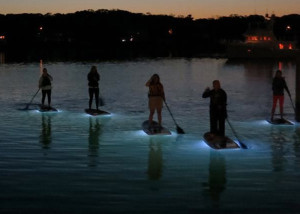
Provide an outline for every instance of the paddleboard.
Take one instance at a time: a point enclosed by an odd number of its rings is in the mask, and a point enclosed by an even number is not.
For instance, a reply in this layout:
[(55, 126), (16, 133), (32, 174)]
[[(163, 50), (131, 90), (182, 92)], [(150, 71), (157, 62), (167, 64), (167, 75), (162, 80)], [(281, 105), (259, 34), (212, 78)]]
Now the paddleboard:
[(230, 138), (228, 136), (222, 137), (223, 136), (218, 136), (214, 135), (209, 132), (208, 132), (203, 135), (204, 138), (204, 142), (210, 147), (214, 149), (231, 149), (240, 148), (240, 146)]
[(85, 109), (85, 112), (90, 115), (94, 116), (103, 115), (108, 115), (111, 113), (102, 110), (92, 109)]
[(292, 122), (283, 118), (284, 119), (278, 118), (273, 119), (271, 122), (271, 120), (267, 120), (270, 124), (277, 125), (294, 125)]
[(145, 133), (149, 135), (171, 135), (171, 132), (166, 128), (162, 126), (158, 126), (160, 125), (155, 121), (152, 121), (152, 123), (153, 124), (149, 125), (149, 121), (147, 120), (142, 123), (142, 128)]
[(47, 106), (44, 106), (40, 105), (40, 107), (39, 111), (42, 112), (56, 112), (59, 111), (55, 108), (50, 106), (51, 107)]

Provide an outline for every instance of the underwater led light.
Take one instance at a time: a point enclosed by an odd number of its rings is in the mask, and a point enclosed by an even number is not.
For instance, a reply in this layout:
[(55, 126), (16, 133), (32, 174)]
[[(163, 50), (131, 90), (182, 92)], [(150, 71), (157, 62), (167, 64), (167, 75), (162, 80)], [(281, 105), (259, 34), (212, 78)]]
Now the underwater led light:
[(137, 132), (136, 130), (134, 135), (137, 136), (145, 136), (150, 137), (161, 138), (165, 138), (174, 137), (178, 135), (174, 132), (171, 132), (171, 135), (162, 135), (164, 134), (160, 135), (159, 134), (157, 135), (150, 135), (146, 134), (143, 130), (138, 130)]
[(148, 136), (143, 130), (139, 130), (135, 132), (135, 135), (138, 136)]
[(48, 111), (42, 112), (38, 110), (32, 110), (31, 112), (35, 113), (44, 114), (52, 114), (61, 113), (64, 111), (57, 109), (57, 111)]
[[(241, 148), (230, 148), (218, 149), (214, 149), (208, 146), (206, 142), (203, 140), (198, 141), (196, 144), (195, 144), (198, 150), (199, 149), (210, 149), (215, 151), (226, 152), (239, 150), (237, 151), (244, 150)], [(240, 146), (239, 142), (237, 140), (233, 140), (234, 142)]]
[(80, 114), (84, 117), (90, 118), (88, 117), (95, 118), (108, 118), (114, 116), (114, 114), (108, 114), (96, 115), (92, 115), (85, 113)]
[(259, 120), (257, 121), (253, 121), (253, 124), (256, 125), (270, 125), (268, 121), (266, 120)]
[(210, 149), (210, 147), (203, 141), (205, 140), (201, 140), (196, 143), (197, 148), (201, 148)]

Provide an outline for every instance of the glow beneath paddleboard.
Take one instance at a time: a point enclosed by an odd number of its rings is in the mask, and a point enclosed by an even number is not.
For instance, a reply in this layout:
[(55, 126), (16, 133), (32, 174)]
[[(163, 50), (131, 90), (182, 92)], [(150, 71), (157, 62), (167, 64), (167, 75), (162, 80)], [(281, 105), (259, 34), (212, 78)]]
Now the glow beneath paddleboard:
[(134, 135), (137, 136), (144, 136), (142, 137), (147, 136), (149, 136), (142, 130), (138, 130), (140, 131), (136, 131)]
[(46, 114), (51, 113), (51, 114), (54, 113), (61, 113), (64, 111), (57, 109), (57, 111), (46, 111), (42, 112), (38, 110), (33, 110), (34, 113), (40, 113), (38, 114), (44, 113), (48, 113)]
[(64, 111), (57, 109), (57, 111), (51, 111), (39, 112), (42, 113), (62, 113)]
[(212, 149), (204, 142), (206, 141), (202, 140), (200, 141), (196, 144), (197, 146), (197, 148), (199, 148)]
[(91, 115), (87, 113), (83, 113), (82, 116), (85, 117), (89, 117), (87, 118), (92, 117), (92, 118), (97, 117), (112, 117), (115, 115), (110, 113), (111, 114), (109, 114)]
[(146, 134), (143, 130), (139, 130), (135, 132), (136, 134), (134, 135), (138, 136), (142, 136), (155, 137), (171, 137), (169, 136), (176, 137), (177, 135), (177, 133), (171, 131), (171, 134), (170, 135), (164, 134), (150, 135)]

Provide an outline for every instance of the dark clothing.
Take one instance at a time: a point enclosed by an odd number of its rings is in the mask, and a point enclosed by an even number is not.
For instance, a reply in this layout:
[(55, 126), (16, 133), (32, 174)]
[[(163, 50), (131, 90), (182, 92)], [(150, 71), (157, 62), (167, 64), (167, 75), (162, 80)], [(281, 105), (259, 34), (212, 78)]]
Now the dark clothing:
[(45, 76), (45, 78), (43, 75), (42, 80), (41, 87), (42, 87), (46, 86), (51, 85), (51, 80), (49, 76)]
[(51, 89), (49, 90), (42, 90), (42, 105), (44, 105), (45, 99), (47, 94), (48, 102), (49, 107), (51, 103)]
[(89, 73), (87, 79), (88, 77), (88, 86), (94, 88), (98, 88), (99, 86), (98, 81), (99, 83), (100, 77), (101, 76), (97, 73), (90, 73), (92, 72)]
[(286, 90), (289, 95), (290, 95), (290, 93), (288, 87), (287, 87), (285, 79), (282, 77), (274, 77), (273, 80), (272, 85), (273, 95), (276, 96), (284, 95), (284, 89)]
[(96, 109), (98, 109), (99, 99), (99, 88), (89, 88), (89, 109), (91, 109), (93, 98), (94, 94), (95, 95), (96, 107)]
[(51, 82), (53, 79), (51, 75), (47, 74), (48, 75), (42, 75), (40, 78), (39, 83), (39, 87), (43, 90), (47, 90), (51, 89)]
[(206, 98), (210, 97), (210, 132), (217, 135), (224, 136), (225, 136), (225, 120), (227, 117), (227, 111), (226, 107), (227, 103), (227, 96), (226, 92), (222, 89), (218, 89), (220, 90), (206, 90), (201, 97)]
[(51, 75), (47, 74), (48, 75), (43, 74), (40, 78), (39, 83), (39, 87), (41, 88), (42, 92), (42, 105), (44, 105), (45, 99), (47, 95), (48, 100), (48, 104), (50, 107), (51, 103), (51, 91), (52, 85), (51, 87), (51, 82), (53, 79)]
[(89, 90), (89, 109), (91, 109), (93, 98), (94, 94), (95, 95), (95, 99), (96, 109), (98, 109), (99, 103), (99, 85), (98, 83), (100, 79), (100, 75), (96, 72), (89, 72), (88, 77), (87, 75)]

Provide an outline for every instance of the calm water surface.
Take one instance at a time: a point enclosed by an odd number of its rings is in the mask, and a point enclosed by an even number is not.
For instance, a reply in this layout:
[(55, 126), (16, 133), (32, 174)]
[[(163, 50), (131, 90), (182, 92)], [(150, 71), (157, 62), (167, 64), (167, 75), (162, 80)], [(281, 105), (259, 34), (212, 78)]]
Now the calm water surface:
[[(59, 113), (40, 113), (36, 110), (42, 96), (39, 92), (29, 111), (18, 110), (25, 107), (37, 90), (38, 80), (40, 75), (39, 62), (28, 64), (0, 64), (0, 71), (0, 213), (177, 213), (299, 213), (300, 183), (300, 127), (298, 122), (293, 126), (272, 126), (265, 122), (270, 113), (272, 92), (270, 88), (275, 69), (282, 68), (293, 97), (295, 96), (295, 64), (285, 62), (255, 62), (229, 63), (224, 59), (198, 59), (165, 59), (105, 62), (61, 62), (55, 63), (43, 62), (45, 66), (53, 77), (52, 105), (59, 109)], [(238, 136), (234, 135), (230, 127), (226, 127), (226, 134), (234, 139), (239, 138), (249, 149), (215, 151), (209, 148), (203, 141), (202, 135), (209, 130), (208, 106), (209, 100), (201, 98), (202, 92), (215, 79), (219, 79), (228, 96), (228, 110), (229, 118)], [(141, 129), (141, 123), (148, 118), (147, 99), (147, 89), (144, 85), (153, 73), (158, 73), (165, 88), (166, 99), (179, 126), (184, 129), (186, 135), (177, 135), (175, 125), (165, 107), (163, 111), (163, 124), (172, 131), (172, 136), (148, 137)], [(103, 109), (112, 113), (112, 116), (94, 117), (87, 116), (84, 111), (88, 104), (87, 74), (93, 64), (97, 66), (101, 76), (101, 91), (106, 103)], [(291, 101), (286, 96), (285, 105), (286, 118), (293, 121), (294, 117)]]

